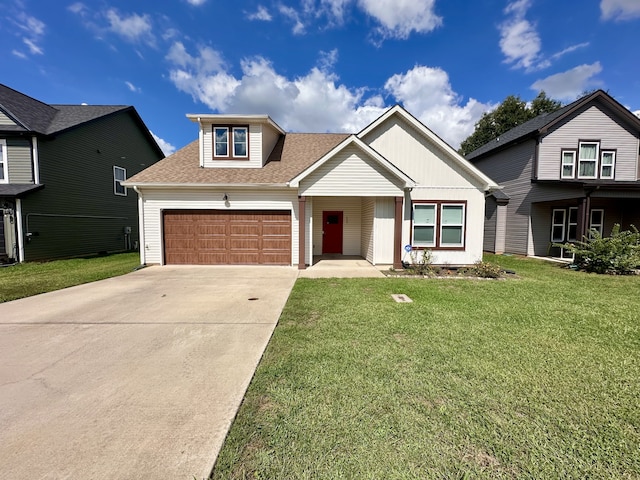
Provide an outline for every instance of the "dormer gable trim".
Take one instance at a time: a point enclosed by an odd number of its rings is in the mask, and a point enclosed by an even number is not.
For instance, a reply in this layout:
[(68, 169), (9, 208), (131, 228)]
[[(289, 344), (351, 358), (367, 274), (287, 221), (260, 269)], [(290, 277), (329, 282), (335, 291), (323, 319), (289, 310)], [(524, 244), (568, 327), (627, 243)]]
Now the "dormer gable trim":
[(334, 157), (340, 152), (346, 148), (352, 145), (356, 146), (387, 171), (402, 182), (406, 188), (412, 188), (416, 185), (415, 181), (403, 172), (381, 155), (365, 143), (355, 135), (351, 135), (314, 163), (289, 181), (289, 186), (293, 188), (298, 188), (301, 181)]
[(196, 123), (205, 123), (214, 125), (219, 124), (239, 125), (248, 124), (268, 124), (278, 132), (283, 135), (286, 133), (278, 124), (273, 121), (269, 115), (254, 115), (232, 114), (187, 114), (186, 117), (190, 120)]

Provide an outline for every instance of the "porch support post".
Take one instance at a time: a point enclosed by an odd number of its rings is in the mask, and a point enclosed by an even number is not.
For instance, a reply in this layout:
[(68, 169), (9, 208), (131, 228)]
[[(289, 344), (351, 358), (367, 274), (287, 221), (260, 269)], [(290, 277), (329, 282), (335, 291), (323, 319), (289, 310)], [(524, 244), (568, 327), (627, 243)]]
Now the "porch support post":
[(590, 201), (590, 195), (587, 193), (584, 198), (579, 199), (578, 208), (577, 240), (582, 242), (588, 234), (589, 221)]
[(395, 197), (395, 205), (394, 228), (394, 242), (393, 265), (393, 269), (401, 269), (402, 267), (401, 253), (402, 249), (402, 227), (403, 197)]
[(298, 269), (301, 270), (306, 269), (306, 253), (305, 249), (306, 243), (306, 196), (299, 196), (298, 199), (299, 199), (298, 218), (299, 252)]

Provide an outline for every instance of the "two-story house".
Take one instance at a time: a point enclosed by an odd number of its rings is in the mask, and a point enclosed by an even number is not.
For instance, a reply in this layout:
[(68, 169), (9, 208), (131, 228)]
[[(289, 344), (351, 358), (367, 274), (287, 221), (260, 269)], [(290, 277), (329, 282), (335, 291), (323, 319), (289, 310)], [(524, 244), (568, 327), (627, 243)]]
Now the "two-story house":
[(585, 238), (593, 228), (606, 237), (616, 223), (626, 230), (631, 224), (640, 227), (640, 119), (602, 90), (598, 90), (552, 113), (541, 115), (511, 130), (469, 154), (466, 158), (482, 171), (497, 181), (509, 199), (508, 204), (497, 197), (490, 197), (487, 202), (484, 249), (491, 252), (560, 257), (565, 253), (563, 249), (552, 247), (553, 243), (571, 242)]
[(161, 159), (164, 155), (134, 108), (129, 106), (49, 105), (0, 84), (0, 215), (0, 262), (32, 261), (133, 249), (138, 245), (137, 196), (121, 184), (127, 178)]
[(198, 125), (199, 139), (128, 180), (124, 185), (136, 188), (140, 201), (141, 260), (142, 264), (266, 264), (297, 265), (300, 270), (313, 263), (314, 256), (327, 255), (361, 256), (373, 264), (401, 266), (408, 250), (431, 249), (436, 264), (469, 265), (482, 258), (485, 194), (499, 187), (400, 106), (394, 106), (358, 134), (323, 134), (287, 133), (268, 116), (207, 114), (186, 116)]

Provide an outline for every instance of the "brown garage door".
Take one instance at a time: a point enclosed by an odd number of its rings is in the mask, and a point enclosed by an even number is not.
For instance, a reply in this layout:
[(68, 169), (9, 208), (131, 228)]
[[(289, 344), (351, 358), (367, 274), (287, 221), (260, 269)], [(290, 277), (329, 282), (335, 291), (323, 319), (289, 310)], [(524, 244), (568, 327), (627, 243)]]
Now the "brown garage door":
[(171, 210), (163, 212), (164, 242), (165, 264), (256, 264), (291, 265), (291, 214), (287, 211), (228, 211), (206, 210)]

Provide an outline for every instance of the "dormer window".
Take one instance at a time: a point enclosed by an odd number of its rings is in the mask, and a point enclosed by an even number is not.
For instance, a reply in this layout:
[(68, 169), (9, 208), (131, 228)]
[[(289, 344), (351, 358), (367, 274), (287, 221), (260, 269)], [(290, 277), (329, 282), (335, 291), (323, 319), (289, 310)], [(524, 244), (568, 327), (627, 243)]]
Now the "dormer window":
[(213, 126), (214, 148), (214, 159), (248, 159), (248, 127), (244, 126), (235, 126), (231, 127), (225, 126)]

